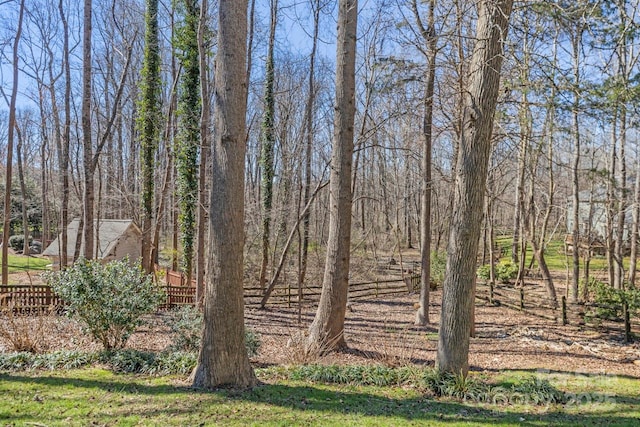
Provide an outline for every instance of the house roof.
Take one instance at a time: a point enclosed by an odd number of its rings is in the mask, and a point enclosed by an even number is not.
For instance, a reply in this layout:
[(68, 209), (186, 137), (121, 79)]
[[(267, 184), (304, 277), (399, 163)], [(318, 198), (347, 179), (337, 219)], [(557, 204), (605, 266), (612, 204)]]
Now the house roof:
[[(97, 247), (96, 259), (102, 259), (111, 254), (121, 237), (131, 232), (141, 235), (141, 231), (131, 219), (100, 219), (94, 222), (99, 225), (96, 238), (99, 241)], [(79, 219), (75, 218), (67, 225), (67, 254), (72, 255), (75, 250), (76, 240), (78, 233)], [(50, 256), (59, 256), (59, 248), (62, 237), (62, 232), (44, 251), (41, 255)], [(84, 248), (84, 240), (81, 244), (80, 252), (82, 253)]]

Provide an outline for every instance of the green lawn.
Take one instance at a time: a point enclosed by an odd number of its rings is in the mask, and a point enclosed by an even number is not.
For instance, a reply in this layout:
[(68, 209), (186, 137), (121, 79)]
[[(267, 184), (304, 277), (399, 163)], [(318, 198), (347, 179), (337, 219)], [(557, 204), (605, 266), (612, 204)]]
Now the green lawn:
[[(537, 406), (518, 403), (509, 405), (473, 404), (450, 400), (436, 400), (410, 388), (325, 385), (283, 380), (272, 370), (259, 370), (258, 375), (265, 384), (247, 392), (220, 391), (208, 392), (191, 390), (181, 378), (117, 374), (98, 368), (79, 370), (0, 374), (0, 425), (41, 425), (54, 426), (97, 425), (121, 426), (144, 425), (208, 426), (219, 425), (289, 426), (294, 425), (377, 426), (409, 426), (413, 425), (454, 426), (470, 425), (535, 426), (557, 425), (628, 426), (640, 425), (640, 380), (636, 378), (585, 377), (568, 374), (541, 373), (558, 388), (576, 396), (575, 402), (562, 406)], [(532, 373), (507, 372), (496, 375), (494, 379), (506, 383)]]
[[(571, 254), (565, 255), (564, 250), (564, 243), (562, 239), (557, 239), (549, 242), (545, 249), (545, 260), (548, 266), (551, 271), (560, 272), (564, 273), (567, 268), (567, 263), (570, 267), (573, 261)], [(495, 239), (496, 245), (503, 250), (501, 260), (510, 260), (512, 238), (509, 236), (500, 236)], [(606, 266), (606, 258), (603, 256), (593, 256), (590, 261), (590, 271), (595, 272), (600, 271), (605, 272)], [(532, 250), (529, 244), (527, 248), (526, 264), (529, 265), (533, 256)], [(629, 257), (624, 260), (625, 268), (628, 268)], [(584, 259), (581, 257), (580, 267), (584, 269)], [(537, 265), (534, 261), (533, 265), (535, 269)]]
[(51, 261), (45, 258), (34, 257), (28, 256), (16, 255), (8, 254), (8, 267), (9, 273), (21, 272), (26, 271), (37, 271), (48, 270), (47, 265), (51, 264)]

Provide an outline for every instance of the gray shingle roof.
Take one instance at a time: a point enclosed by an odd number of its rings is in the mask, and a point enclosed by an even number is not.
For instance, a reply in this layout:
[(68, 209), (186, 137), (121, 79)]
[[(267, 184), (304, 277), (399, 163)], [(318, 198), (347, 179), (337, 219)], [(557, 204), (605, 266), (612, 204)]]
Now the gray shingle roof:
[[(100, 226), (96, 237), (99, 241), (98, 250), (94, 257), (97, 259), (102, 259), (109, 255), (113, 250), (122, 236), (131, 228), (131, 232), (141, 234), (139, 228), (134, 224), (133, 220), (127, 219), (123, 220), (107, 219), (101, 219), (94, 222)], [(79, 223), (79, 219), (77, 218), (71, 221), (67, 227), (67, 252), (70, 256), (74, 253)], [(59, 256), (59, 249), (62, 233), (45, 249), (42, 255), (49, 256)], [(82, 254), (84, 247), (84, 242), (82, 242), (80, 251)]]

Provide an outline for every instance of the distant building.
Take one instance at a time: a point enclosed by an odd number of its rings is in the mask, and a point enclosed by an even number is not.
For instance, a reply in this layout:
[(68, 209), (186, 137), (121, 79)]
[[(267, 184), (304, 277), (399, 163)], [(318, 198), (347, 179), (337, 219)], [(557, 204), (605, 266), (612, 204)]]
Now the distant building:
[[(604, 253), (604, 246), (606, 241), (607, 231), (607, 214), (606, 189), (602, 188), (595, 190), (593, 194), (589, 191), (581, 191), (579, 194), (579, 208), (578, 212), (580, 240), (580, 247), (583, 248), (590, 246), (592, 250), (596, 248), (598, 253)], [(573, 239), (571, 235), (573, 228), (574, 205), (572, 197), (567, 199), (567, 210), (566, 225), (568, 234), (565, 239), (565, 244), (573, 246)], [(629, 233), (633, 218), (632, 211), (633, 205), (627, 205), (625, 212), (625, 217), (623, 233), (623, 251), (628, 251), (629, 245)]]
[[(132, 220), (128, 219), (121, 220), (109, 219), (101, 219), (97, 220), (96, 234), (94, 238), (96, 246), (95, 259), (99, 260), (104, 263), (115, 260), (119, 260), (127, 256), (133, 261), (141, 257), (141, 247), (142, 233)], [(68, 257), (67, 264), (71, 264), (76, 244), (78, 234), (79, 220), (76, 218), (70, 222), (67, 228), (67, 251)], [(62, 240), (62, 233), (43, 251), (42, 255), (49, 257), (52, 261), (55, 267), (60, 265), (60, 247)], [(80, 254), (84, 253), (84, 241), (81, 244)]]

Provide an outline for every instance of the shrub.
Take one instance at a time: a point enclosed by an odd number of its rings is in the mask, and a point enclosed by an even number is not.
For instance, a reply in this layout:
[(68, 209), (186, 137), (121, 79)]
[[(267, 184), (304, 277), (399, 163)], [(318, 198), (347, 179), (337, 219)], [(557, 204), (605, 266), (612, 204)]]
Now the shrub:
[(81, 259), (71, 267), (59, 272), (50, 272), (45, 275), (46, 280), (66, 303), (69, 316), (78, 320), (93, 338), (100, 342), (106, 350), (123, 348), (129, 337), (142, 322), (142, 316), (155, 311), (164, 298), (163, 292), (152, 282), (151, 276), (145, 275), (138, 264), (132, 266), (126, 258), (118, 261), (113, 261), (103, 265), (96, 261)]
[(37, 353), (44, 349), (43, 346), (48, 327), (53, 316), (48, 308), (39, 311), (33, 310), (27, 305), (22, 304), (20, 301), (10, 300), (7, 301), (0, 296), (0, 332), (0, 338), (11, 344), (13, 350), (17, 352), (24, 352)]
[(591, 314), (596, 316), (601, 319), (610, 320), (620, 320), (623, 316), (623, 306), (626, 302), (631, 313), (637, 312), (640, 308), (640, 290), (634, 287), (630, 287), (624, 290), (616, 289), (608, 284), (595, 280), (590, 280), (588, 286), (589, 292), (592, 296), (596, 306), (594, 310)]
[(431, 282), (436, 284), (436, 286), (441, 286), (443, 282), (446, 269), (446, 252), (431, 251), (430, 266), (431, 274), (430, 278)]
[[(169, 349), (175, 352), (196, 352), (199, 350), (202, 333), (203, 315), (199, 310), (192, 306), (184, 306), (173, 310), (168, 318), (164, 321), (170, 329), (173, 337), (173, 343)], [(249, 357), (256, 356), (260, 345), (259, 335), (254, 331), (245, 327), (245, 343)]]
[(183, 306), (173, 310), (169, 313), (169, 317), (165, 319), (165, 324), (170, 328), (173, 338), (173, 342), (170, 348), (175, 351), (197, 352), (199, 348), (202, 330), (203, 317), (199, 310), (192, 306)]
[[(512, 279), (516, 278), (518, 271), (518, 266), (509, 260), (503, 260), (495, 265), (495, 279), (502, 283), (507, 283)], [(477, 276), (483, 280), (486, 281), (490, 280), (490, 265), (483, 265), (478, 268), (477, 272)]]
[(9, 247), (10, 247), (15, 251), (22, 251), (24, 248), (24, 239), (25, 239), (24, 235), (13, 235), (9, 237)]
[(478, 267), (477, 272), (477, 276), (481, 279), (487, 282), (490, 280), (490, 270), (491, 266), (489, 264), (485, 264)]
[(245, 328), (245, 345), (247, 349), (248, 356), (252, 357), (257, 356), (260, 345), (260, 339), (258, 333), (249, 328)]

